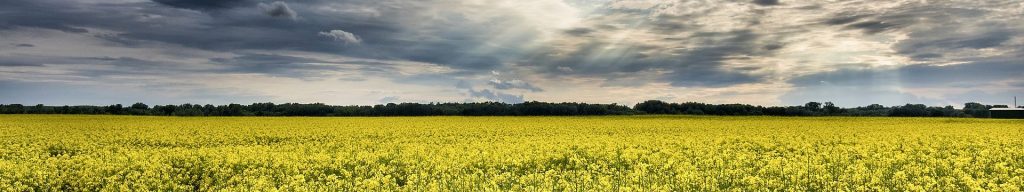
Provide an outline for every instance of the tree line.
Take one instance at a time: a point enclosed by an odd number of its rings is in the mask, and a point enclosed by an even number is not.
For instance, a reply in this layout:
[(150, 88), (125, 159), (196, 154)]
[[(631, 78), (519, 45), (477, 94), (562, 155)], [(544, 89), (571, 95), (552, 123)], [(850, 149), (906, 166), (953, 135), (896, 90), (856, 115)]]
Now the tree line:
[(100, 114), (123, 115), (186, 116), (562, 116), (597, 115), (671, 114), (742, 116), (887, 116), (910, 117), (989, 117), (989, 108), (1005, 108), (1005, 105), (985, 105), (978, 103), (966, 103), (964, 109), (957, 109), (952, 106), (938, 107), (915, 104), (888, 107), (876, 104), (851, 108), (840, 108), (829, 102), (812, 102), (799, 106), (759, 106), (744, 104), (711, 104), (692, 102), (672, 103), (656, 100), (648, 100), (632, 107), (616, 104), (595, 104), (568, 102), (558, 103), (538, 102), (534, 101), (514, 104), (491, 102), (469, 103), (402, 103), (398, 104), (392, 103), (367, 106), (349, 106), (329, 105), (321, 103), (302, 104), (298, 103), (286, 103), (282, 104), (266, 103), (216, 105), (206, 104), (157, 105), (151, 106), (140, 102), (126, 106), (119, 104), (104, 106), (48, 106), (42, 105), (0, 104), (0, 114)]
[(186, 116), (457, 116), (542, 116), (607, 115), (621, 115), (638, 114), (635, 110), (623, 105), (613, 104), (561, 103), (529, 102), (514, 104), (509, 104), (494, 102), (481, 102), (479, 103), (434, 103), (424, 104), (416, 103), (384, 104), (368, 106), (341, 106), (318, 103), (307, 104), (291, 103), (278, 104), (270, 103), (254, 103), (250, 105), (235, 104), (223, 105), (204, 105), (192, 104), (170, 105), (156, 105), (151, 107), (143, 103), (138, 103), (128, 106), (118, 104), (106, 106), (46, 106), (42, 105), (26, 106), (18, 104), (0, 105), (0, 113), (5, 114), (98, 114), (131, 115)]
[(938, 107), (921, 104), (910, 104), (888, 107), (878, 104), (849, 108), (841, 108), (830, 102), (821, 103), (817, 102), (810, 102), (800, 106), (771, 106), (767, 107), (744, 104), (709, 104), (693, 102), (677, 103), (671, 103), (655, 100), (651, 100), (637, 104), (633, 109), (650, 114), (680, 114), (703, 115), (747, 116), (873, 116), (912, 117), (971, 117), (986, 118), (990, 117), (989, 108), (1006, 108), (1006, 105), (985, 105), (973, 102), (966, 103), (964, 109), (957, 109), (952, 106)]

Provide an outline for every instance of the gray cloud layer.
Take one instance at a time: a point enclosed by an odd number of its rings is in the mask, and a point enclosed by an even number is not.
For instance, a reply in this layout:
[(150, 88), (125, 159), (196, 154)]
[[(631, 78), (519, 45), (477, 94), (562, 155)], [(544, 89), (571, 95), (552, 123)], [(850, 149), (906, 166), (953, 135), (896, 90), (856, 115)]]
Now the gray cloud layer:
[[(129, 75), (154, 85), (167, 83), (184, 75), (288, 78), (302, 83), (330, 79), (349, 82), (380, 78), (398, 85), (422, 86), (423, 92), (383, 91), (376, 84), (359, 87), (374, 103), (381, 98), (414, 98), (390, 94), (459, 95), (473, 99), (520, 102), (532, 97), (575, 99), (559, 90), (645, 90), (685, 91), (710, 93), (672, 97), (682, 99), (715, 97), (722, 88), (756, 92), (781, 104), (846, 98), (845, 103), (902, 102), (954, 103), (972, 99), (963, 91), (970, 88), (983, 101), (1021, 91), (1024, 26), (1017, 21), (1024, 16), (1024, 4), (1014, 1), (894, 1), (890, 2), (856, 1), (821, 2), (764, 0), (702, 1), (509, 1), (483, 3), (457, 0), (402, 1), (328, 0), (281, 1), (265, 0), (168, 0), (105, 2), (58, 0), (13, 0), (0, 3), (0, 35), (11, 37), (0, 41), (0, 75), (8, 87), (27, 89), (24, 85), (57, 86), (66, 81), (105, 83)], [(68, 39), (62, 44), (85, 51), (69, 51), (46, 39)], [(492, 71), (517, 71), (517, 76), (493, 77)], [(45, 32), (49, 37), (22, 35)]]

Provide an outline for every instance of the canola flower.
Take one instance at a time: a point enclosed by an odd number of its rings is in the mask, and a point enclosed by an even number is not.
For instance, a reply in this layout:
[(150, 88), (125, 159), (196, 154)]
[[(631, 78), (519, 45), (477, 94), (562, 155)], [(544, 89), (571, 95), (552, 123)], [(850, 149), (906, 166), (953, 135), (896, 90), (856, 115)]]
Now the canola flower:
[(1024, 120), (924, 118), (631, 116), (595, 117), (167, 117), (33, 115), (1, 115), (0, 128), (0, 191), (497, 191), (931, 191), (1024, 191)]

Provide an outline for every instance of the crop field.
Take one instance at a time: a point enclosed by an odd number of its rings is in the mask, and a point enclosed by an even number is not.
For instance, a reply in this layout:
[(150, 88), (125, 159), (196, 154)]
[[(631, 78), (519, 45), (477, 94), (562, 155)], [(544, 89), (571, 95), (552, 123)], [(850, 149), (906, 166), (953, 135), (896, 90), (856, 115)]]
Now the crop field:
[(210, 190), (247, 191), (257, 190), (314, 191), (685, 191), (818, 190), (835, 191), (971, 191), (975, 190), (1024, 191), (1024, 121), (1012, 120), (933, 118), (775, 117), (636, 116), (566, 117), (179, 117), (114, 116), (4, 115), (0, 119), (0, 191), (120, 191), (143, 190), (172, 191)]

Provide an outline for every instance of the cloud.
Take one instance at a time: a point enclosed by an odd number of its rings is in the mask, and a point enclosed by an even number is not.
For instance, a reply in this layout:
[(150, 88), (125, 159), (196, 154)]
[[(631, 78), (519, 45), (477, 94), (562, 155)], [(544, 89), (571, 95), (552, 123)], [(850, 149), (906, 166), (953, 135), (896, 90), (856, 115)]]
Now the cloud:
[(889, 86), (928, 87), (937, 88), (948, 87), (955, 84), (967, 84), (974, 87), (1006, 80), (1015, 79), (1024, 73), (1024, 66), (1011, 58), (972, 62), (964, 64), (948, 65), (937, 65), (923, 64), (911, 65), (890, 69), (843, 69), (830, 72), (817, 73), (793, 78), (789, 82), (796, 86), (812, 86), (817, 85), (821, 82), (827, 82), (833, 86)]
[(259, 6), (267, 15), (274, 17), (279, 17), (288, 18), (293, 20), (297, 18), (296, 12), (289, 7), (285, 2), (275, 1), (269, 4), (264, 3), (260, 3)]
[(1010, 84), (1011, 86), (1020, 88), (1024, 88), (1024, 81), (1016, 81), (1018, 82), (1014, 82)]
[(0, 57), (0, 66), (8, 67), (19, 66), (42, 66), (43, 64), (44, 63), (39, 63), (38, 60), (29, 58), (19, 57)]
[(39, 1), (23, 1), (18, 0), (10, 2), (6, 2), (4, 6), (0, 6), (0, 12), (6, 13), (0, 19), (0, 30), (13, 29), (20, 27), (28, 27), (43, 28), (57, 30), (69, 33), (86, 33), (90, 31), (86, 29), (73, 24), (77, 21), (82, 20), (82, 18), (68, 18), (59, 12), (74, 10), (76, 8), (54, 9), (54, 7), (66, 7), (68, 3), (61, 2)]
[[(987, 86), (998, 96), (1011, 85), (1006, 81), (1023, 70), (1012, 65), (1024, 55), (1023, 26), (1016, 21), (1023, 5), (999, 1), (976, 1), (965, 7), (961, 1), (853, 1), (838, 3), (751, 0), (733, 1), (552, 1), (380, 0), (376, 1), (174, 0), (126, 1), (12, 0), (0, 8), (0, 35), (0, 70), (3, 79), (24, 78), (36, 80), (88, 81), (95, 78), (119, 78), (138, 75), (153, 79), (181, 79), (183, 74), (222, 76), (268, 77), (291, 82), (359, 80), (366, 86), (352, 85), (354, 89), (382, 89), (368, 83), (385, 82), (424, 88), (419, 94), (446, 94), (457, 101), (476, 85), (477, 99), (497, 98), (498, 93), (514, 96), (530, 92), (532, 97), (554, 101), (581, 99), (596, 101), (626, 101), (620, 96), (571, 97), (581, 91), (627, 92), (632, 93), (737, 89), (791, 89), (806, 91), (843, 91), (820, 89), (823, 85), (852, 87), (861, 82), (888, 88), (872, 91), (895, 91), (902, 95), (906, 89), (937, 89), (924, 98), (951, 98), (956, 88)], [(420, 99), (397, 93), (382, 95), (364, 95), (358, 100), (371, 104), (386, 95)], [(722, 95), (714, 91), (678, 99), (711, 98)], [(494, 77), (489, 71), (515, 72), (521, 76)], [(750, 97), (775, 98), (779, 95), (764, 94)], [(354, 59), (385, 64), (352, 63)], [(928, 80), (945, 77), (963, 81)], [(846, 92), (854, 98), (863, 94)], [(873, 83), (883, 79), (892, 83)], [(32, 46), (18, 46), (30, 42)]]
[[(551, 28), (537, 25), (562, 18), (533, 19), (539, 22), (528, 22), (523, 19), (532, 15), (513, 8), (488, 6), (484, 4), (453, 1), (289, 1), (286, 6), (296, 13), (302, 13), (303, 20), (283, 20), (276, 17), (255, 17), (254, 12), (264, 13), (275, 8), (275, 3), (265, 2), (263, 7), (272, 9), (261, 9), (258, 2), (241, 0), (218, 1), (161, 0), (156, 3), (110, 3), (102, 6), (80, 2), (59, 0), (46, 0), (30, 1), (16, 0), (15, 6), (1, 7), (6, 11), (17, 11), (13, 16), (0, 18), (0, 29), (14, 29), (18, 27), (34, 27), (86, 33), (91, 29), (100, 29), (106, 39), (128, 46), (136, 46), (140, 42), (162, 43), (212, 51), (229, 52), (241, 50), (307, 51), (370, 59), (390, 59), (423, 62), (454, 67), (461, 70), (490, 71), (526, 52), (523, 48), (538, 39), (541, 28)], [(374, 45), (349, 46), (363, 41), (372, 41)], [(325, 30), (325, 26), (342, 29), (342, 33)], [(489, 14), (459, 14), (478, 10)], [(343, 42), (324, 41), (324, 37)], [(69, 7), (55, 10), (50, 7)], [(41, 10), (31, 12), (25, 10)]]
[(401, 98), (397, 96), (387, 96), (382, 98), (377, 102), (380, 103), (395, 103), (401, 100)]
[(765, 6), (779, 5), (779, 1), (777, 0), (754, 0), (754, 3), (758, 5)]
[(885, 21), (865, 21), (851, 24), (847, 26), (847, 28), (854, 29), (862, 29), (865, 33), (872, 34), (883, 32), (891, 29), (895, 27), (896, 25), (884, 22)]
[(840, 16), (835, 16), (831, 18), (829, 18), (825, 21), (823, 22), (829, 25), (843, 25), (855, 22), (865, 17), (863, 16), (859, 16), (853, 15), (855, 16), (845, 15), (838, 15)]
[[(1006, 95), (1014, 91), (1011, 81), (1005, 88), (1001, 83), (1010, 80), (1014, 80), (1024, 74), (1024, 66), (1013, 58), (995, 59), (955, 65), (933, 65), (925, 64), (911, 65), (889, 69), (842, 69), (836, 71), (812, 74), (794, 78), (789, 81), (795, 88), (782, 97), (787, 101), (798, 102), (802, 100), (819, 101), (825, 100), (840, 101), (859, 105), (877, 103), (882, 103), (891, 105), (909, 102), (919, 103), (942, 104), (956, 104), (970, 99), (961, 93), (971, 93), (986, 92), (990, 95)], [(987, 100), (986, 94), (981, 94), (972, 100)], [(921, 90), (933, 90), (933, 92), (921, 92), (909, 91), (914, 89)], [(946, 92), (951, 94), (934, 94)]]
[(209, 61), (220, 64), (223, 67), (222, 72), (235, 73), (259, 73), (297, 77), (305, 77), (316, 76), (312, 72), (327, 70), (337, 70), (336, 66), (328, 65), (318, 65), (318, 63), (328, 63), (328, 61), (314, 59), (303, 57), (291, 56), (272, 54), (244, 54), (239, 56), (230, 58), (213, 58)]
[(561, 66), (557, 66), (556, 69), (557, 71), (569, 73), (569, 72), (573, 72), (574, 71), (571, 67)]
[(32, 44), (22, 43), (20, 44), (12, 44), (16, 47), (21, 47), (26, 48), (30, 47), (34, 47), (36, 46)]
[(573, 28), (575, 29), (565, 30), (564, 32), (569, 35), (576, 36), (583, 36), (591, 33), (595, 31), (595, 30), (587, 28)]
[(511, 89), (520, 89), (527, 90), (533, 92), (540, 92), (544, 90), (524, 81), (518, 79), (508, 80), (503, 81), (498, 79), (493, 79), (488, 82), (488, 84), (493, 86), (496, 89), (504, 90)]
[(469, 92), (470, 97), (475, 98), (480, 98), (488, 100), (493, 101), (512, 104), (518, 103), (522, 103), (525, 101), (523, 95), (518, 95), (508, 94), (490, 90), (491, 89), (485, 89), (478, 91), (470, 89)]
[[(972, 51), (988, 48), (997, 48), (1009, 41), (1017, 34), (1021, 32), (995, 26), (987, 28), (977, 28), (970, 30), (964, 30), (960, 27), (948, 27), (938, 28), (938, 31), (919, 31), (909, 34), (915, 38), (899, 42), (893, 46), (899, 53), (908, 55), (916, 59), (929, 59), (940, 58), (944, 56), (959, 52)], [(1011, 46), (1003, 50), (1012, 50)], [(1016, 49), (1021, 51), (1021, 48)]]
[(351, 33), (341, 30), (332, 30), (328, 32), (320, 32), (319, 35), (322, 36), (330, 38), (334, 40), (343, 42), (346, 44), (360, 44), (362, 41), (359, 37)]
[(266, 97), (248, 94), (233, 93), (233, 90), (200, 88), (196, 88), (189, 85), (174, 85), (170, 84), (152, 85), (140, 85), (136, 82), (127, 83), (119, 81), (116, 86), (102, 84), (88, 83), (71, 84), (55, 82), (29, 82), (4, 80), (0, 79), (0, 90), (18, 90), (16, 91), (0, 91), (0, 103), (36, 104), (53, 105), (96, 105), (129, 104), (133, 102), (143, 102), (150, 105), (181, 104), (185, 103), (206, 104), (246, 103), (259, 102), (266, 102)]
[[(759, 36), (747, 31), (699, 34), (691, 36), (688, 40), (702, 42), (702, 46), (697, 46), (687, 49), (661, 50), (657, 47), (640, 44), (626, 44), (622, 43), (613, 46), (598, 40), (592, 39), (587, 43), (565, 53), (550, 54), (544, 53), (529, 62), (534, 63), (548, 63), (540, 73), (578, 76), (587, 77), (595, 76), (607, 79), (618, 79), (631, 76), (646, 71), (664, 71), (663, 75), (655, 79), (663, 80), (679, 87), (725, 87), (734, 85), (758, 82), (763, 78), (756, 75), (748, 74), (744, 71), (728, 68), (724, 65), (738, 55), (751, 55), (770, 54), (771, 50), (767, 49), (759, 43)], [(782, 46), (776, 44), (772, 46)]]
[[(632, 87), (655, 83), (666, 83), (678, 87), (726, 87), (759, 82), (765, 79), (765, 74), (755, 73), (761, 68), (754, 65), (761, 61), (752, 59), (758, 57), (770, 57), (788, 44), (780, 40), (779, 35), (770, 33), (773, 29), (760, 29), (764, 26), (756, 26), (764, 12), (756, 10), (748, 6), (730, 7), (726, 4), (676, 3), (656, 3), (660, 8), (653, 10), (638, 10), (633, 6), (622, 5), (622, 9), (614, 8), (590, 17), (583, 25), (564, 32), (563, 38), (551, 42), (551, 46), (536, 50), (526, 63), (538, 68), (537, 72), (556, 77), (600, 78), (619, 81), (612, 84)], [(718, 18), (711, 13), (720, 9), (730, 9), (747, 10), (728, 14), (736, 17)], [(727, 29), (720, 26), (729, 26), (734, 25), (751, 26), (746, 29), (741, 28)], [(653, 75), (654, 78), (630, 78), (638, 74)]]
[(711, 45), (702, 47), (688, 52), (686, 56), (681, 59), (680, 63), (687, 64), (670, 69), (674, 70), (665, 77), (672, 85), (677, 86), (689, 87), (693, 86), (700, 87), (720, 87), (738, 84), (757, 82), (760, 81), (761, 77), (744, 73), (740, 71), (728, 70), (722, 67), (723, 63), (731, 59), (730, 56), (735, 55), (753, 55), (758, 54), (759, 48), (763, 47), (756, 43), (757, 35), (747, 31), (738, 31), (725, 34), (708, 34), (711, 35), (728, 37), (723, 41), (711, 43)]
[[(0, 57), (0, 66), (12, 66), (33, 67), (41, 73), (47, 69), (60, 70), (59, 74), (76, 77), (94, 77), (123, 74), (127, 73), (144, 74), (150, 74), (165, 73), (171, 71), (183, 71), (188, 70), (175, 66), (179, 63), (164, 61), (158, 61), (148, 60), (130, 57), (90, 57), (68, 56), (51, 56), (29, 55), (12, 55), (14, 56)], [(69, 71), (63, 71), (69, 69), (76, 69)]]
[(472, 89), (472, 85), (466, 81), (464, 80), (459, 80), (454, 86), (459, 89)]
[(245, 5), (254, 3), (254, 0), (153, 0), (154, 2), (165, 5), (178, 8), (198, 10), (210, 10), (225, 9)]

